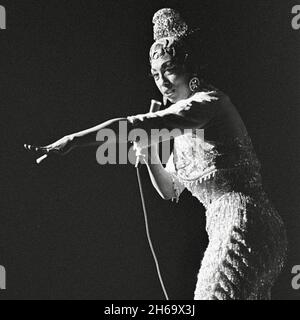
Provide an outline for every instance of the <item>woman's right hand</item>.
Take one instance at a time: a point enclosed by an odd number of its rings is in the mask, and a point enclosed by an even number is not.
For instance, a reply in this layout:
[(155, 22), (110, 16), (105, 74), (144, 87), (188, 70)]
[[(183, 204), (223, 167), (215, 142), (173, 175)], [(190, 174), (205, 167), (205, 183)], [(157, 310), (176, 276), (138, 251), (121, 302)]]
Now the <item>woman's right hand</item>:
[(135, 154), (140, 156), (140, 160), (142, 164), (156, 164), (160, 163), (159, 152), (159, 144), (154, 144), (156, 145), (151, 145), (145, 148), (138, 150), (139, 151)]
[(57, 141), (49, 145), (45, 146), (36, 146), (32, 145), (24, 144), (24, 148), (29, 151), (41, 156), (56, 155), (65, 155), (70, 152), (70, 151), (76, 147), (74, 135), (68, 135)]

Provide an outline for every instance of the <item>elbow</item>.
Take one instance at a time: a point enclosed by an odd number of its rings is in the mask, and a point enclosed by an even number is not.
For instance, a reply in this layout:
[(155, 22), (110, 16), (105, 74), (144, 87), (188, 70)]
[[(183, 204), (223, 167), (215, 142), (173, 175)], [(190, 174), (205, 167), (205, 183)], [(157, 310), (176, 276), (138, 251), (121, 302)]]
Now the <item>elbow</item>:
[(174, 199), (177, 204), (179, 202), (179, 198), (175, 196), (165, 196), (161, 198), (164, 198), (162, 199), (168, 201), (172, 201), (173, 203)]
[(162, 199), (167, 201), (171, 200), (176, 197), (172, 192), (172, 194), (168, 193), (160, 193), (160, 195)]
[(161, 195), (162, 199), (168, 201), (172, 199), (172, 197), (167, 195)]
[(162, 192), (161, 190), (157, 190), (158, 192), (158, 193), (162, 199), (168, 201), (166, 200), (171, 200), (172, 198), (172, 196), (170, 194)]
[(172, 202), (174, 198), (178, 198), (177, 194), (174, 188), (173, 189), (173, 184), (169, 187), (171, 188), (167, 188), (164, 190), (162, 191), (161, 189), (159, 193), (163, 200), (167, 200), (165, 201), (172, 200)]

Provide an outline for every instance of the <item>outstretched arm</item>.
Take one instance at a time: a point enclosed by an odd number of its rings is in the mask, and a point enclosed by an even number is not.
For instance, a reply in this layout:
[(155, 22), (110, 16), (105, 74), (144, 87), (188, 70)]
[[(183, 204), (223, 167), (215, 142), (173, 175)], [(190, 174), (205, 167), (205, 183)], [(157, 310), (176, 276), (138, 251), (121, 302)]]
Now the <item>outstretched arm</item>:
[[(99, 131), (106, 129), (111, 129), (114, 134), (113, 142), (127, 141), (128, 133), (133, 129), (142, 129), (144, 134), (138, 142), (138, 147), (143, 148), (156, 144), (162, 141), (169, 140), (184, 133), (184, 129), (203, 128), (214, 116), (219, 110), (220, 95), (214, 91), (209, 93), (197, 93), (190, 99), (182, 100), (166, 109), (161, 111), (151, 112), (145, 114), (113, 119), (109, 120), (89, 129), (68, 135), (57, 141), (47, 146), (39, 146), (25, 145), (26, 149), (36, 152), (45, 157), (50, 154), (59, 154), (63, 155), (78, 147), (93, 145), (99, 146), (104, 143), (109, 143), (109, 141), (97, 141), (96, 137)], [(126, 130), (120, 130), (120, 122), (126, 122)], [(152, 129), (157, 129), (156, 134), (152, 134)], [(165, 130), (163, 134), (160, 131)]]
[[(91, 128), (75, 133), (66, 136), (53, 143), (46, 146), (37, 146), (25, 144), (24, 147), (28, 150), (44, 156), (41, 159), (45, 158), (47, 155), (54, 154), (64, 155), (68, 153), (72, 150), (79, 147), (92, 146), (99, 146), (104, 143), (109, 143), (109, 138), (105, 141), (98, 140), (96, 139), (98, 132), (104, 129), (110, 129), (114, 134), (114, 144), (116, 141), (127, 139), (128, 134), (128, 130), (132, 130), (132, 124), (125, 118), (114, 118), (116, 119), (111, 119)], [(119, 130), (121, 121), (127, 124), (122, 128), (127, 128), (127, 131)]]
[[(99, 125), (73, 134), (75, 147), (94, 146), (92, 145), (98, 146), (105, 142), (96, 140), (97, 135), (100, 130), (107, 129), (112, 130), (116, 137), (117, 141), (114, 140), (110, 142), (115, 142), (119, 143), (119, 140), (123, 141), (127, 140), (128, 133), (132, 128), (131, 123), (125, 118), (114, 118), (116, 119), (111, 119)], [(127, 130), (120, 130), (120, 122), (125, 122)], [(107, 143), (110, 143), (108, 136), (108, 141), (104, 141)]]

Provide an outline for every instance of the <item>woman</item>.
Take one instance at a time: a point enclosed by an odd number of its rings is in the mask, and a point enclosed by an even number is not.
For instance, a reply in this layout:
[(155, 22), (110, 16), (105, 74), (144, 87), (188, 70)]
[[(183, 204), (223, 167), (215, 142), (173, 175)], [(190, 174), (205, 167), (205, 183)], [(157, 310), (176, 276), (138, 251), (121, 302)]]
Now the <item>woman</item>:
[[(143, 129), (150, 134), (151, 129), (178, 129), (174, 136), (174, 149), (165, 167), (161, 163), (158, 153), (158, 141), (154, 139), (150, 141), (143, 139), (134, 142), (136, 151), (144, 157), (153, 185), (164, 199), (179, 199), (181, 193), (186, 188), (205, 206), (207, 222), (206, 228), (209, 236), (209, 244), (204, 256), (198, 276), (194, 296), (195, 300), (230, 299), (270, 299), (270, 291), (284, 264), (287, 243), (286, 236), (282, 221), (263, 189), (260, 171), (260, 165), (242, 119), (226, 94), (206, 84), (200, 77), (189, 41), (188, 26), (173, 9), (161, 9), (153, 17), (155, 43), (151, 46), (150, 55), (151, 73), (158, 88), (163, 96), (164, 104), (170, 104), (164, 110), (110, 120), (90, 129), (69, 135), (46, 147), (24, 146), (28, 149), (45, 154), (64, 154), (76, 147), (92, 144), (100, 145), (102, 141), (96, 141), (96, 135), (100, 129), (112, 129), (119, 135), (119, 125), (121, 121), (126, 121), (129, 130), (136, 128)], [(162, 140), (170, 139), (170, 135), (165, 135)], [(204, 129), (204, 136), (197, 133)], [(190, 129), (187, 133), (182, 129)]]

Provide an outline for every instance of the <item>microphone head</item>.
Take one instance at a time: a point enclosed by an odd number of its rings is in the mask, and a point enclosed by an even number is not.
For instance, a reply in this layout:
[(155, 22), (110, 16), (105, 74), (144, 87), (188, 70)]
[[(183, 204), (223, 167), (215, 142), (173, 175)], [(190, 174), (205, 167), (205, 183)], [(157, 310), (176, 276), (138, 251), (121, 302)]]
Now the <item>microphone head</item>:
[(150, 112), (155, 112), (160, 110), (162, 103), (159, 101), (152, 99), (151, 101)]

